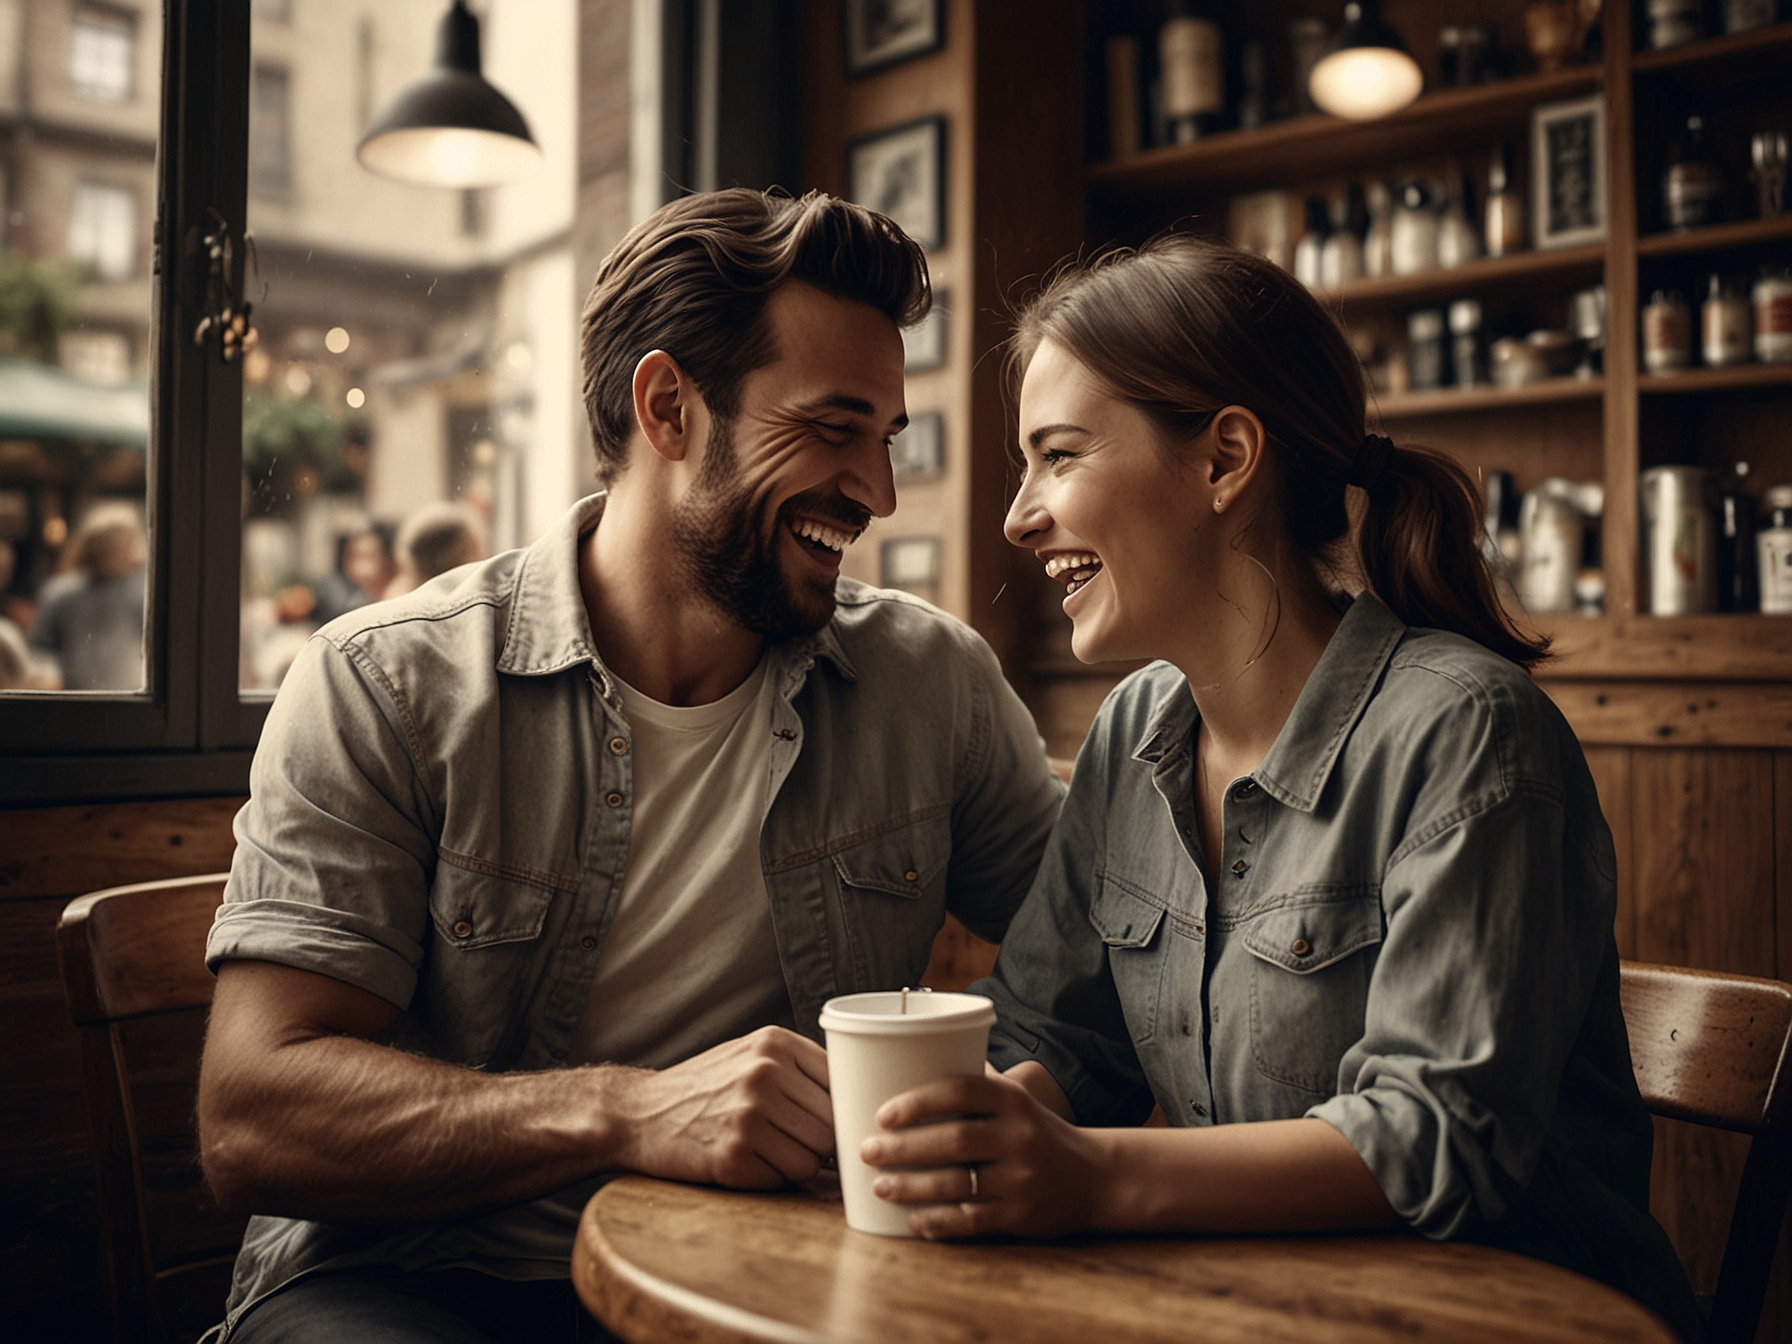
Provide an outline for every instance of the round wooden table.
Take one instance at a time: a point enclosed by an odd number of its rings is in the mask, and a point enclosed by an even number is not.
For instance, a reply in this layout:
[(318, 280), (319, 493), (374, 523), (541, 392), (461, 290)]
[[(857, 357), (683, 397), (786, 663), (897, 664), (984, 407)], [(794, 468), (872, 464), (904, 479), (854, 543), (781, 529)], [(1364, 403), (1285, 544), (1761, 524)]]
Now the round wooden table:
[(583, 1212), (571, 1267), (579, 1295), (594, 1315), (631, 1344), (778, 1341), (782, 1344), (861, 1341), (890, 1344), (1023, 1340), (1040, 1344), (1105, 1344), (1134, 1341), (1618, 1341), (1673, 1344), (1674, 1336), (1654, 1315), (1618, 1292), (1539, 1261), (1472, 1245), (1390, 1235), (1238, 1238), (1079, 1238), (1056, 1242), (938, 1243), (876, 1237), (847, 1230), (837, 1191), (820, 1186), (774, 1194), (739, 1193), (628, 1176), (601, 1188)]

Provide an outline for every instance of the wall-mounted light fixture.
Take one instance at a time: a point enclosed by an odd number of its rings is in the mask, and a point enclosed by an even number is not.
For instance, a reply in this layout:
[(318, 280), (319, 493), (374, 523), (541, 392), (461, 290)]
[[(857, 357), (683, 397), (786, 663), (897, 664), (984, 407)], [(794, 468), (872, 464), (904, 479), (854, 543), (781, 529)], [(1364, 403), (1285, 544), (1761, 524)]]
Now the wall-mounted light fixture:
[(1315, 103), (1329, 113), (1346, 119), (1366, 120), (1384, 116), (1415, 101), (1423, 86), (1423, 74), (1396, 30), (1380, 18), (1375, 0), (1354, 1), (1345, 7), (1345, 22), (1309, 75), (1309, 91)]
[(457, 188), (488, 187), (516, 180), (534, 168), (543, 157), (520, 111), (481, 74), (479, 21), (462, 0), (454, 0), (438, 28), (435, 63), (429, 72), (400, 91), (374, 122), (357, 147), (357, 157), (366, 169), (411, 184)]

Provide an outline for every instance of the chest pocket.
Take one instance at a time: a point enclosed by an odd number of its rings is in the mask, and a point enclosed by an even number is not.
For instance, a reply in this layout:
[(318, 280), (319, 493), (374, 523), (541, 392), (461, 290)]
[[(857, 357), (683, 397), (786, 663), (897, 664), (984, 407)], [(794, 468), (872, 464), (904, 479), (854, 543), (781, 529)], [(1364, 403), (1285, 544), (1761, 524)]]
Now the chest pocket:
[(831, 854), (826, 864), (843, 928), (852, 977), (858, 990), (886, 989), (919, 984), (931, 953), (933, 939), (944, 920), (948, 866), (951, 852), (950, 814), (943, 806), (937, 815), (909, 822)]
[(1339, 1064), (1345, 1052), (1362, 1037), (1368, 989), (1382, 936), (1381, 906), (1376, 895), (1355, 893), (1334, 899), (1282, 907), (1262, 914), (1241, 928), (1238, 937), (1252, 957), (1250, 989), (1250, 1037), (1254, 1064), (1262, 1075), (1319, 1096), (1331, 1096), (1337, 1091)]
[(1148, 1044), (1155, 1037), (1168, 956), (1168, 938), (1158, 936), (1166, 911), (1110, 875), (1103, 875), (1099, 891), (1089, 910), (1090, 922), (1106, 947), (1110, 970), (1134, 1046)]
[(545, 883), (559, 881), (545, 876), (542, 883), (470, 869), (445, 859), (439, 862), (429, 899), (431, 927), (415, 999), (407, 1016), (427, 1024), (430, 1053), (470, 1066), (484, 1066), (502, 1053), (513, 1053), (521, 1038), (521, 1023), (528, 996), (540, 978), (544, 954), (542, 940), (552, 902), (573, 897)]

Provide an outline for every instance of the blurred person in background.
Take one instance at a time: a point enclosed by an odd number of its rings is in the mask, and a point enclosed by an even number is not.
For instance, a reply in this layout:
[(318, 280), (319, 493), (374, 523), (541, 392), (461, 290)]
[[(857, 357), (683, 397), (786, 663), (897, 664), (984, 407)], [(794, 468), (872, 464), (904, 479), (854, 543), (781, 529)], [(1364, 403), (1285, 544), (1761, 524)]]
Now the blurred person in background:
[(30, 637), (31, 646), (56, 659), (61, 690), (135, 690), (143, 685), (143, 643), (147, 538), (138, 510), (128, 504), (113, 502), (92, 506), (70, 539), (54, 576), (43, 585)]
[(374, 522), (338, 537), (337, 570), (318, 584), (315, 618), (322, 623), (381, 598), (396, 576), (393, 530), (389, 524)]
[(398, 532), (395, 546), (397, 573), (382, 596), (392, 597), (407, 593), (433, 578), (459, 566), (486, 558), (487, 550), (485, 523), (478, 511), (463, 501), (446, 501), (423, 506), (407, 517)]

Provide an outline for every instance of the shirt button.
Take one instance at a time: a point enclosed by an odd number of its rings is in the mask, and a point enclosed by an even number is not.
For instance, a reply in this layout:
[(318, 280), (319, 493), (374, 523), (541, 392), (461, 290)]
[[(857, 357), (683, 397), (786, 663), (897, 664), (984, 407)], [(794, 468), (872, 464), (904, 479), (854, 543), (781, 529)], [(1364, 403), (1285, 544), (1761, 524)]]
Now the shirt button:
[(1257, 791), (1258, 785), (1252, 780), (1246, 779), (1235, 786), (1232, 793), (1234, 801), (1243, 801), (1248, 799)]
[(1306, 957), (1311, 951), (1311, 946), (1308, 940), (1299, 937), (1291, 944), (1290, 951), (1295, 957)]
[(904, 876), (906, 881), (912, 883), (918, 881), (918, 872), (912, 869), (905, 872)]
[(606, 797), (606, 802), (611, 808), (619, 807), (623, 801), (623, 795), (619, 792), (611, 792)]
[(1249, 865), (1243, 860), (1239, 858), (1232, 867), (1232, 870), (1236, 876), (1241, 878), (1248, 870)]
[(1190, 1100), (1190, 1107), (1196, 1115), (1204, 1116), (1207, 1114), (1206, 1109), (1199, 1101)]
[(583, 949), (588, 951), (593, 950), (596, 946), (596, 941), (594, 937), (587, 936), (582, 938), (580, 944)]
[(618, 756), (625, 754), (628, 748), (628, 742), (624, 737), (616, 736), (609, 740), (609, 749)]
[(455, 923), (452, 927), (453, 934), (458, 938), (467, 938), (473, 933), (473, 925), (464, 919)]

